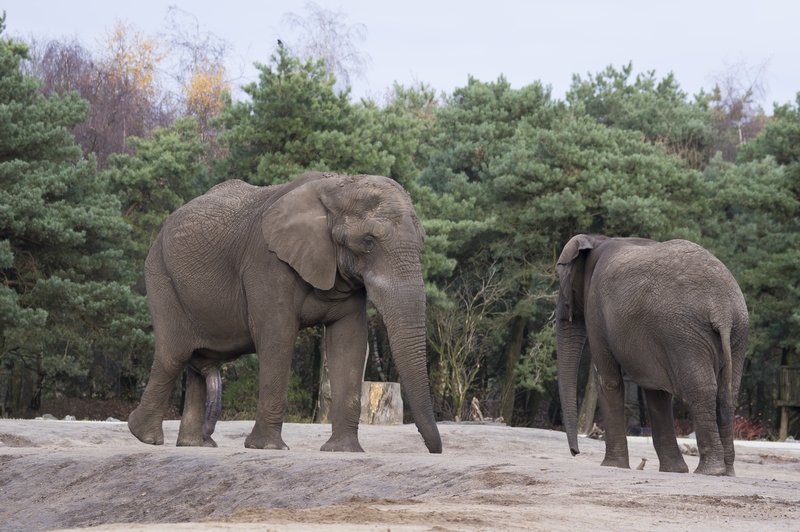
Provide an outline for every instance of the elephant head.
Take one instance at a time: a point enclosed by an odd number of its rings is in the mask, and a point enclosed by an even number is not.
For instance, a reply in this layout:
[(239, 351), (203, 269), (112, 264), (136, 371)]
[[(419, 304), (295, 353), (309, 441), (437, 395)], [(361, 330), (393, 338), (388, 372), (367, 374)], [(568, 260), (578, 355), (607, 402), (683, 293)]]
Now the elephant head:
[(558, 381), (563, 420), (571, 453), (575, 455), (579, 453), (577, 438), (577, 399), (578, 371), (581, 355), (587, 336), (584, 318), (584, 297), (586, 274), (586, 259), (589, 251), (605, 242), (609, 238), (599, 235), (579, 235), (572, 238), (563, 249), (556, 265), (556, 269), (560, 283), (559, 295), (556, 314), (556, 326)]
[(441, 440), (434, 419), (427, 370), (425, 350), (425, 294), (419, 257), (425, 233), (416, 215), (407, 192), (393, 180), (383, 177), (362, 175), (350, 177), (331, 174), (318, 174), (319, 179), (310, 179), (282, 196), (263, 212), (262, 228), (269, 247), (280, 259), (292, 266), (303, 279), (319, 291), (345, 292), (364, 286), (370, 299), (382, 314), (387, 328), (394, 361), (398, 370), (416, 424), (430, 452), (441, 452)]

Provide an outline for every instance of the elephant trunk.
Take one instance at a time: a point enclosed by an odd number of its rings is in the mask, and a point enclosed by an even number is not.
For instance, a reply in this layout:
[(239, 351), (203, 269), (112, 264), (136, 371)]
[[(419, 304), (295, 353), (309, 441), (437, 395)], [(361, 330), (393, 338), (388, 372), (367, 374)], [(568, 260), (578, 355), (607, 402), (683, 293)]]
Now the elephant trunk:
[(585, 324), (581, 318), (570, 321), (563, 319), (557, 319), (557, 328), (556, 333), (557, 349), (558, 386), (562, 412), (562, 416), (570, 450), (573, 456), (579, 453), (577, 438), (577, 402), (578, 372), (581, 355), (587, 337)]
[(364, 279), (368, 295), (383, 316), (388, 333), (393, 359), (398, 371), (416, 425), (430, 453), (442, 453), (442, 443), (435, 420), (427, 370), (425, 327), (425, 292), (418, 262), (415, 269), (411, 264), (404, 273), (394, 273), (390, 282), (379, 276), (370, 276)]

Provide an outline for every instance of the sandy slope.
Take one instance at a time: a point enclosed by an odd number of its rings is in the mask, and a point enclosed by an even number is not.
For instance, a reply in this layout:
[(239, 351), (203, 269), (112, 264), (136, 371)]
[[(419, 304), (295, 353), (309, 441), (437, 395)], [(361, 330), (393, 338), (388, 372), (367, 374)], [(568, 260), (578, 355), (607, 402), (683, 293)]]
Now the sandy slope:
[[(445, 454), (429, 455), (414, 426), (361, 426), (360, 438), (366, 454), (318, 452), (330, 433), (330, 425), (285, 425), (284, 438), (292, 451), (265, 451), (245, 449), (243, 444), (253, 422), (221, 422), (216, 432), (219, 449), (175, 448), (178, 421), (165, 422), (166, 446), (154, 447), (137, 442), (123, 423), (0, 420), (0, 531), (11, 531), (90, 527), (94, 530), (330, 530), (353, 531), (571, 530), (588, 525), (597, 530), (692, 530), (724, 528), (729, 531), (760, 529), (800, 530), (800, 443), (795, 450), (737, 447), (737, 479), (660, 473), (653, 446), (642, 439), (631, 439), (631, 466), (648, 459), (644, 471), (600, 468), (604, 443), (582, 438), (580, 456), (570, 457), (564, 433), (491, 424), (440, 424)], [(691, 470), (697, 465), (697, 457), (686, 457)]]

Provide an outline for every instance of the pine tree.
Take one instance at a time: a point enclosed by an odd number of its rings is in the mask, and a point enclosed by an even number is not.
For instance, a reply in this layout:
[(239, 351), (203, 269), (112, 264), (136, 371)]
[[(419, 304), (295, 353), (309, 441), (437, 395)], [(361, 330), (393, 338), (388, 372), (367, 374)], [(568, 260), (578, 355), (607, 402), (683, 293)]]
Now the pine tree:
[(707, 222), (705, 244), (731, 269), (741, 286), (750, 310), (750, 339), (739, 401), (747, 415), (769, 418), (775, 397), (771, 392), (777, 385), (780, 365), (796, 365), (800, 359), (800, 332), (797, 325), (800, 314), (800, 170), (800, 94), (796, 105), (776, 105), (772, 119), (755, 139), (739, 146), (736, 164), (724, 162), (721, 155), (712, 160), (703, 174), (713, 193), (710, 211), (716, 215)]
[(215, 184), (208, 167), (206, 152), (208, 145), (200, 140), (201, 133), (193, 116), (176, 120), (170, 128), (158, 128), (147, 138), (129, 137), (128, 143), (135, 155), (114, 154), (109, 157), (107, 176), (110, 191), (115, 193), (121, 204), (121, 215), (132, 227), (132, 258), (139, 285), (143, 281), (144, 261), (153, 242), (170, 214), (188, 201), (204, 193)]
[(713, 113), (702, 93), (693, 101), (689, 101), (671, 72), (661, 80), (656, 80), (655, 71), (639, 74), (630, 82), (633, 67), (630, 63), (617, 70), (612, 65), (596, 75), (589, 74), (585, 80), (576, 74), (566, 100), (573, 105), (583, 104), (586, 112), (607, 127), (639, 131), (647, 141), (664, 145), (669, 153), (679, 154), (693, 168), (702, 169), (714, 153), (710, 151), (714, 142), (712, 125)]
[[(37, 407), (43, 390), (69, 392), (76, 395), (103, 395), (115, 388), (135, 386), (135, 358), (149, 351), (150, 338), (142, 330), (147, 324), (145, 300), (129, 291), (133, 275), (122, 256), (129, 240), (129, 229), (119, 214), (119, 201), (108, 192), (93, 157), (84, 158), (69, 129), (86, 120), (89, 105), (74, 92), (43, 97), (38, 79), (21, 74), (20, 63), (27, 55), (27, 45), (0, 36), (0, 299), (0, 385), (8, 383), (11, 410), (21, 407), (30, 400), (30, 406)], [(0, 35), (5, 28), (5, 16), (0, 21)]]
[[(509, 423), (516, 383), (515, 372), (524, 347), (549, 346), (549, 352), (534, 351), (537, 367), (522, 366), (552, 381), (552, 328), (547, 324), (554, 308), (556, 283), (554, 261), (564, 244), (576, 233), (598, 232), (614, 236), (636, 236), (663, 239), (681, 236), (698, 239), (701, 227), (694, 221), (704, 189), (700, 174), (688, 168), (683, 158), (669, 154), (664, 144), (644, 142), (640, 131), (603, 125), (587, 111), (582, 101), (570, 104), (552, 100), (548, 89), (539, 82), (515, 91), (502, 76), (495, 84), (471, 79), (466, 87), (458, 89), (437, 116), (437, 133), (432, 140), (430, 164), (423, 172), (419, 182), (443, 193), (474, 202), (468, 215), (484, 227), (448, 250), (449, 256), (458, 262), (456, 274), (486, 278), (495, 270), (507, 292), (506, 334), (497, 340), (493, 365), (506, 377), (501, 394), (503, 418)], [(523, 377), (541, 391), (544, 384), (543, 379)]]
[(338, 94), (333, 89), (336, 80), (325, 70), (323, 61), (301, 60), (291, 55), (286, 47), (279, 47), (270, 65), (256, 65), (261, 72), (258, 83), (251, 83), (242, 89), (252, 100), (225, 104), (218, 123), (226, 130), (219, 139), (231, 154), (216, 167), (217, 174), (227, 179), (238, 178), (260, 186), (287, 182), (307, 170), (334, 171), (339, 173), (389, 175), (395, 158), (380, 144), (380, 124), (373, 109), (349, 103), (349, 90)]

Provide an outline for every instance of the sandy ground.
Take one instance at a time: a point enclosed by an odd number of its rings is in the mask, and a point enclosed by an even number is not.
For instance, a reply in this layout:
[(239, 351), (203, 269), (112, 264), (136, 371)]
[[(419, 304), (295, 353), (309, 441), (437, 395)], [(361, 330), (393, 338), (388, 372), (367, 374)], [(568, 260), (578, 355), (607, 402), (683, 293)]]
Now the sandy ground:
[[(243, 447), (253, 422), (220, 422), (214, 436), (220, 448), (175, 448), (179, 421), (164, 422), (166, 445), (155, 447), (139, 443), (128, 431), (126, 423), (0, 420), (0, 531), (91, 528), (107, 531), (202, 530), (256, 531), (394, 531), (571, 530), (588, 527), (599, 530), (800, 530), (800, 443), (764, 448), (737, 446), (736, 478), (714, 478), (697, 475), (659, 473), (655, 450), (645, 438), (630, 438), (631, 464), (634, 468), (646, 457), (644, 470), (600, 468), (604, 442), (581, 438), (581, 455), (570, 457), (564, 433), (491, 424), (441, 423), (444, 455), (429, 455), (414, 426), (361, 426), (360, 439), (366, 453), (323, 453), (318, 450), (330, 435), (330, 425), (286, 424), (283, 436), (291, 451), (250, 450)], [(698, 457), (686, 456), (693, 471)]]

